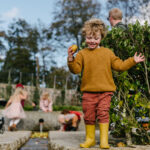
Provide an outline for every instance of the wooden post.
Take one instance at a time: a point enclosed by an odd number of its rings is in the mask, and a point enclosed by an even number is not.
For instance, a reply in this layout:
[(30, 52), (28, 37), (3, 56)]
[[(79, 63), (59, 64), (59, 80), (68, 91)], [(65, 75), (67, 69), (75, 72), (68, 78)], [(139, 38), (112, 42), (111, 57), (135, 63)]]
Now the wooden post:
[(8, 77), (8, 83), (10, 86), (11, 82), (11, 70), (9, 70)]
[(66, 79), (65, 88), (65, 101), (67, 97), (67, 87), (68, 79), (69, 77), (67, 75)]
[(65, 92), (67, 90), (67, 86), (68, 80), (68, 76), (66, 77), (65, 88)]
[(37, 56), (36, 58), (36, 65), (37, 69), (36, 74), (36, 86), (39, 87), (39, 60)]
[(56, 86), (56, 74), (54, 77), (53, 87), (55, 90)]
[(22, 72), (20, 72), (20, 76), (19, 83), (22, 83)]
[(45, 78), (44, 74), (42, 78), (42, 82), (41, 86), (45, 88), (46, 88)]
[(34, 81), (34, 76), (32, 72), (31, 79), (31, 85), (33, 88), (34, 83), (33, 85)]

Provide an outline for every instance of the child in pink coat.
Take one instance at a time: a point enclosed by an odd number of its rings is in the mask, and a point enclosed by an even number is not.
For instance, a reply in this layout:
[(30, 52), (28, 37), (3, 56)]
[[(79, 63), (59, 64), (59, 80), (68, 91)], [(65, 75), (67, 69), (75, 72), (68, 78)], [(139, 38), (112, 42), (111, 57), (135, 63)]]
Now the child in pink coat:
[(50, 94), (47, 92), (43, 92), (40, 100), (40, 109), (45, 112), (52, 112), (52, 103), (53, 105), (51, 98), (50, 99)]
[(3, 113), (4, 116), (10, 119), (9, 127), (8, 130), (11, 131), (16, 130), (16, 126), (19, 122), (21, 118), (25, 118), (26, 117), (25, 113), (21, 104), (21, 100), (23, 99), (26, 100), (28, 96), (27, 92), (23, 89), (19, 88), (17, 88), (14, 93), (10, 98), (6, 105), (4, 110)]

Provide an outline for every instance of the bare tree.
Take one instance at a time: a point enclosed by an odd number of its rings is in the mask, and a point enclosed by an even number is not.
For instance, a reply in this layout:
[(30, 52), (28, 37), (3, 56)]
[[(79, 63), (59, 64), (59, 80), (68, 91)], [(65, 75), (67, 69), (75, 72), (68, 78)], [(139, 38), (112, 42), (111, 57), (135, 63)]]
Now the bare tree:
[(45, 82), (45, 76), (47, 75), (48, 71), (49, 68), (47, 68), (51, 66), (48, 64), (54, 64), (54, 61), (52, 57), (52, 53), (53, 51), (51, 47), (50, 38), (47, 38), (48, 31), (47, 27), (44, 26), (40, 20), (39, 22), (38, 27), (37, 31), (38, 29), (39, 34), (38, 41), (38, 45), (39, 53), (41, 57), (39, 58), (42, 62), (42, 67), (40, 71), (42, 71), (41, 73), (43, 82)]
[[(100, 9), (101, 7), (100, 3), (96, 0), (59, 0), (56, 6), (58, 6), (55, 11), (54, 14), (54, 21), (51, 26), (51, 34), (57, 38), (57, 40), (59, 40), (58, 37), (59, 37), (64, 40), (66, 39), (67, 40), (74, 39), (79, 47), (80, 43), (80, 31), (85, 21), (91, 18), (92, 17), (98, 17), (100, 13)], [(64, 36), (66, 37), (68, 38), (64, 38)]]

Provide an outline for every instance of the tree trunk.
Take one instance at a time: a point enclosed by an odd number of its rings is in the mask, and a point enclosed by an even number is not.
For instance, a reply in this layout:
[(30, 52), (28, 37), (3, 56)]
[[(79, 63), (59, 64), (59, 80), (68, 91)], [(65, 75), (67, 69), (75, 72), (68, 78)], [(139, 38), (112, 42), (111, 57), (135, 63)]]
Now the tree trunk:
[(150, 96), (150, 87), (149, 83), (148, 74), (147, 67), (145, 61), (144, 62), (145, 74), (146, 83), (148, 88), (148, 92)]
[(132, 145), (132, 141), (131, 134), (132, 133), (128, 132), (124, 134), (126, 134), (126, 138), (127, 140), (126, 143), (127, 141), (127, 145)]
[(36, 85), (39, 89), (39, 60), (37, 56), (36, 58), (36, 65), (37, 69), (36, 76)]

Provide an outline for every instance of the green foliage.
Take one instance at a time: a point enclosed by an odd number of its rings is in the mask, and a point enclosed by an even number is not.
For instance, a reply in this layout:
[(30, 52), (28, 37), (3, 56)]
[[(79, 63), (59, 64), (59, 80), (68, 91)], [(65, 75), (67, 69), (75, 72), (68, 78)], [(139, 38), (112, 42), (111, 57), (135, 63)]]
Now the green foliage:
[(29, 82), (30, 78), (29, 74), (28, 73), (34, 72), (35, 68), (34, 62), (30, 59), (31, 57), (31, 56), (28, 50), (27, 49), (23, 49), (21, 48), (19, 49), (12, 49), (7, 52), (6, 57), (3, 68), (2, 67), (2, 71), (7, 71), (11, 69), (12, 70), (11, 79), (11, 80), (16, 82), (17, 84), (19, 81), (19, 75), (21, 71), (23, 73), (26, 74), (26, 77), (22, 79), (22, 83), (24, 84)]
[[(146, 21), (145, 24), (146, 25), (141, 26), (138, 21), (136, 24), (132, 25), (133, 24), (128, 25), (128, 30), (126, 31), (120, 30), (122, 29), (113, 28), (104, 39), (101, 43), (102, 46), (107, 47), (113, 50), (115, 54), (121, 58), (122, 60), (129, 58), (127, 57), (132, 57), (135, 53), (136, 52), (141, 53), (145, 55), (145, 61), (146, 62), (137, 64), (137, 65), (128, 71), (129, 76), (133, 77), (131, 78), (129, 82), (131, 82), (132, 79), (132, 84), (145, 95), (149, 97), (150, 95), (149, 83), (150, 77), (147, 72), (148, 72), (150, 68), (150, 64), (148, 60), (150, 60), (150, 43), (149, 45), (150, 37), (150, 25), (149, 27)], [(120, 75), (116, 73), (115, 81), (116, 80), (117, 82), (117, 76), (119, 76)]]
[[(8, 45), (8, 49), (6, 54), (6, 58), (4, 61), (4, 65), (2, 66), (1, 73), (4, 75), (4, 72), (9, 72), (7, 71), (11, 70), (11, 78), (13, 83), (18, 83), (19, 81), (19, 76), (20, 72), (22, 73), (26, 73), (25, 78), (22, 79), (22, 83), (25, 84), (26, 84), (31, 80), (30, 77), (29, 73), (34, 73), (35, 76), (35, 66), (36, 68), (35, 62), (32, 57), (33, 54), (36, 49), (36, 51), (38, 50), (37, 45), (37, 38), (35, 38), (38, 35), (35, 30), (30, 27), (25, 20), (18, 19), (18, 20), (11, 23), (9, 27), (9, 31), (6, 36), (6, 41)], [(6, 76), (3, 76), (3, 81), (6, 80), (7, 80)], [(32, 33), (32, 37), (31, 35)]]
[[(54, 17), (54, 21), (51, 26), (51, 34), (49, 35), (52, 35), (58, 39), (60, 38), (64, 40), (64, 39), (72, 39), (76, 40), (76, 44), (77, 44), (79, 48), (80, 43), (79, 39), (80, 31), (85, 21), (89, 20), (92, 17), (98, 17), (101, 9), (99, 8), (101, 7), (100, 3), (96, 0), (59, 0), (56, 5), (55, 12), (54, 11), (55, 16)], [(61, 43), (64, 44), (64, 42)], [(64, 37), (65, 35), (65, 38)]]
[[(61, 111), (65, 109), (66, 110), (71, 110), (78, 111), (82, 111), (82, 107), (80, 106), (64, 105), (63, 106), (57, 105), (53, 105), (53, 111)], [(34, 107), (33, 107), (30, 105), (25, 105), (24, 108), (25, 111), (35, 111)], [(40, 109), (38, 108), (40, 107), (36, 106), (36, 110)]]
[(35, 111), (39, 110), (39, 106), (37, 104), (35, 109), (33, 106), (29, 105), (25, 105), (24, 108), (25, 111), (33, 111), (37, 110)]
[(33, 101), (37, 106), (39, 104), (40, 96), (39, 89), (36, 85), (35, 91), (34, 89)]
[(4, 98), (5, 96), (5, 88), (2, 88), (1, 86), (0, 91), (1, 91), (0, 94), (0, 98)]
[(65, 109), (65, 110), (69, 110), (82, 111), (82, 107), (80, 106), (73, 106), (67, 105), (61, 106), (57, 105), (53, 105), (53, 110), (56, 111), (61, 111)]
[(9, 99), (12, 94), (12, 87), (9, 83), (6, 87), (6, 100), (10, 100)]
[[(114, 80), (117, 87), (117, 92), (112, 99), (110, 111), (110, 122), (116, 122), (115, 130), (113, 134), (116, 136), (124, 136), (128, 133), (132, 135), (131, 132), (132, 128), (138, 128), (138, 134), (133, 136), (137, 138), (140, 134), (143, 135), (140, 139), (142, 144), (150, 143), (150, 140), (147, 132), (143, 132), (143, 129), (140, 123), (138, 123), (136, 117), (141, 117), (150, 116), (149, 102), (148, 100), (150, 97), (150, 90), (149, 86), (150, 76), (148, 76), (148, 72), (150, 68), (150, 64), (148, 60), (150, 60), (150, 42), (149, 44), (150, 38), (150, 25), (149, 27), (146, 21), (143, 26), (138, 22), (135, 24), (128, 24), (128, 30), (124, 31), (118, 28), (113, 28), (103, 40), (101, 43), (102, 46), (107, 47), (113, 50), (115, 54), (124, 60), (128, 58), (133, 56), (136, 52), (141, 53), (145, 55), (145, 62), (137, 64), (136, 66), (129, 70), (124, 72), (119, 72), (113, 71)], [(133, 90), (136, 94), (130, 94), (129, 90)], [(133, 140), (135, 144), (140, 141)]]
[(65, 97), (65, 89), (63, 89), (62, 88), (61, 93), (62, 105), (64, 105)]

